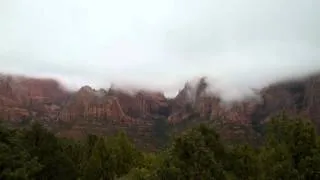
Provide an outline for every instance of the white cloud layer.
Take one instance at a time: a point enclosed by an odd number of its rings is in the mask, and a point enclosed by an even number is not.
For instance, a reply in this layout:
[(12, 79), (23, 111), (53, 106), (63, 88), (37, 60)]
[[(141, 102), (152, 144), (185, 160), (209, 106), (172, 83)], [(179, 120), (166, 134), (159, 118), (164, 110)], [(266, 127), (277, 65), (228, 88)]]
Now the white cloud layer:
[(34, 76), (49, 76), (58, 78), (71, 87), (75, 88), (87, 84), (97, 87), (109, 87), (110, 83), (130, 83), (147, 88), (163, 90), (168, 95), (173, 95), (182, 87), (184, 82), (196, 76), (208, 76), (225, 89), (224, 96), (229, 97), (238, 96), (249, 88), (258, 88), (280, 79), (303, 76), (320, 70), (320, 0), (314, 0), (167, 0), (27, 0), (0, 0), (0, 71), (7, 73), (16, 73)]

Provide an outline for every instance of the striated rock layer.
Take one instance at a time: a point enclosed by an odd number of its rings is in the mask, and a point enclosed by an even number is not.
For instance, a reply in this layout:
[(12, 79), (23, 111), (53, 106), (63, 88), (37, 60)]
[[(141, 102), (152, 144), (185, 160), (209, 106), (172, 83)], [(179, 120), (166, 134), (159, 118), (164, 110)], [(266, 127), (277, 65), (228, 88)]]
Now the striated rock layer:
[[(165, 119), (172, 127), (179, 126), (190, 122), (197, 123), (202, 120), (208, 123), (215, 123), (220, 125), (221, 129), (232, 125), (233, 130), (225, 130), (225, 136), (229, 136), (234, 132), (238, 132), (237, 127), (244, 127), (248, 129), (259, 131), (259, 125), (268, 120), (270, 116), (283, 111), (289, 112), (290, 114), (301, 115), (311, 118), (320, 128), (320, 75), (316, 75), (300, 80), (276, 83), (259, 91), (260, 99), (247, 99), (242, 101), (224, 105), (219, 97), (210, 94), (207, 90), (208, 84), (202, 77), (196, 85), (191, 85), (187, 83), (174, 99), (167, 99), (162, 93), (158, 92), (139, 91), (133, 94), (126, 93), (125, 91), (111, 88), (107, 90), (102, 89), (98, 90), (93, 89), (89, 86), (85, 86), (75, 92), (71, 92), (62, 87), (58, 82), (52, 79), (40, 79), (6, 75), (0, 75), (0, 117), (3, 121), (17, 124), (36, 119), (50, 126), (54, 126), (57, 124), (63, 124), (63, 128), (58, 129), (58, 134), (62, 136), (79, 136), (89, 133), (99, 133), (106, 134), (115, 132), (118, 129), (123, 129), (136, 138), (137, 142), (141, 139), (152, 141), (155, 122), (161, 119)], [(240, 136), (238, 134), (230, 136)]]

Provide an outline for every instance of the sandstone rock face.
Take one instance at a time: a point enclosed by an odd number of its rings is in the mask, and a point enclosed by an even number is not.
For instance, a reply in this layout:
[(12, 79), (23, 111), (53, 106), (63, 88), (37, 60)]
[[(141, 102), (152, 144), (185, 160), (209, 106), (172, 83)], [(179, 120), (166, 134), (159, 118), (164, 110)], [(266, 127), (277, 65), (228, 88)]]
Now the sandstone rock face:
[[(231, 123), (236, 123), (246, 125), (263, 122), (271, 116), (284, 111), (294, 115), (302, 115), (310, 118), (318, 124), (320, 124), (320, 75), (316, 75), (304, 79), (273, 84), (263, 89), (259, 93), (261, 99), (250, 99), (229, 104), (227, 106), (223, 105), (218, 97), (210, 96), (204, 93), (199, 93), (200, 92), (205, 92), (202, 83), (198, 83), (198, 85), (193, 87), (195, 90), (190, 90), (190, 86), (186, 85), (175, 98), (175, 107), (169, 118), (169, 122), (173, 124), (177, 124), (181, 122), (190, 115), (190, 111), (186, 110), (186, 109), (191, 107), (201, 117), (212, 119), (222, 119), (226, 122)], [(199, 92), (193, 94), (197, 95), (190, 100), (190, 91)]]
[(60, 114), (59, 120), (67, 122), (76, 121), (80, 119), (85, 120), (93, 119), (98, 120), (109, 121), (113, 121), (117, 120), (121, 122), (128, 123), (132, 123), (135, 121), (130, 117), (125, 114), (122, 109), (117, 98), (113, 96), (108, 96), (107, 92), (103, 90), (97, 91), (87, 86), (83, 87), (77, 92), (71, 95), (69, 99), (63, 107), (63, 109)]
[(42, 116), (43, 118), (52, 116), (52, 114), (57, 114), (62, 102), (68, 97), (68, 92), (63, 89), (57, 81), (50, 79), (43, 79), (27, 78), (19, 76), (9, 76), (1, 75), (0, 82), (0, 115), (2, 119), (7, 120), (18, 121), (24, 118), (31, 116)]
[(144, 137), (151, 136), (152, 132), (152, 127), (155, 123), (156, 119), (165, 118), (173, 126), (186, 122), (191, 118), (197, 118), (204, 119), (208, 121), (215, 121), (220, 120), (225, 128), (228, 124), (235, 124), (251, 128), (252, 125), (262, 123), (271, 116), (282, 111), (286, 111), (292, 114), (302, 115), (310, 118), (320, 126), (320, 75), (315, 75), (305, 79), (274, 84), (259, 91), (262, 99), (248, 99), (241, 102), (231, 103), (226, 105), (222, 103), (220, 98), (209, 94), (206, 89), (208, 85), (203, 77), (197, 82), (187, 83), (184, 87), (174, 99), (167, 99), (163, 94), (158, 92), (138, 91), (134, 93), (127, 93), (122, 90), (113, 89), (105, 90), (104, 89), (96, 90), (86, 85), (74, 93), (64, 89), (57, 81), (50, 79), (39, 79), (14, 76), (0, 75), (0, 119), (14, 122), (29, 119), (36, 119), (53, 124), (58, 122), (71, 124), (71, 129), (60, 134), (80, 134), (87, 129), (92, 129), (92, 131), (111, 132), (118, 128), (122, 128), (133, 135), (137, 134)]
[(134, 94), (129, 94), (118, 90), (114, 90), (110, 89), (108, 94), (111, 96), (117, 97), (118, 100), (124, 112), (128, 115), (135, 118), (139, 118), (152, 114), (162, 113), (163, 114), (167, 114), (170, 113), (166, 111), (168, 111), (169, 105), (167, 100), (163, 93), (156, 92), (152, 92), (140, 91)]

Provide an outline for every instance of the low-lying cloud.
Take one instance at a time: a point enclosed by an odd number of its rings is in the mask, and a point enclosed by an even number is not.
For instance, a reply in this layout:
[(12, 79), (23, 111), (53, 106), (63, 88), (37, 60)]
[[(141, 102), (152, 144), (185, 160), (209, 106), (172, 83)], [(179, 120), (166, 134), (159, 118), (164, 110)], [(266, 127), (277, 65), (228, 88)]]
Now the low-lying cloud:
[(320, 2), (316, 0), (259, 0), (199, 0), (195, 1), (187, 0), (137, 0), (133, 1), (125, 0), (112, 1), (108, 0), (71, 0), (67, 1), (61, 0), (11, 0), (9, 1), (0, 1), (0, 71), (6, 73), (15, 73), (33, 76), (47, 76), (57, 78), (71, 88), (77, 88), (87, 84), (97, 88), (102, 87), (109, 87), (111, 83), (120, 84), (128, 84), (147, 89), (164, 91), (169, 96), (174, 96), (187, 80), (201, 76), (207, 76), (211, 83), (221, 91), (221, 95), (226, 99), (238, 98), (251, 92), (251, 88), (260, 88), (279, 80), (302, 77), (320, 70)]

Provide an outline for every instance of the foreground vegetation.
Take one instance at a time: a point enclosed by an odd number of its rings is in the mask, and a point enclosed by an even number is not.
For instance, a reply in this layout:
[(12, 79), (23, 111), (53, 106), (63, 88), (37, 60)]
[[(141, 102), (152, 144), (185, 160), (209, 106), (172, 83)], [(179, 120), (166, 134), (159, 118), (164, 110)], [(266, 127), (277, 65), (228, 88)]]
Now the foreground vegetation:
[(153, 180), (163, 179), (170, 180), (200, 179), (231, 180), (235, 179), (246, 180), (272, 180), (277, 179), (290, 180), (294, 179), (307, 180), (320, 179), (320, 139), (310, 121), (298, 118), (290, 118), (284, 115), (279, 115), (271, 120), (267, 125), (266, 132), (262, 145), (258, 147), (247, 144), (235, 144), (231, 146), (223, 143), (214, 129), (204, 125), (188, 130), (174, 139), (166, 149), (157, 153), (149, 153), (138, 151), (123, 132), (111, 137), (99, 137), (91, 134), (83, 141), (77, 141), (58, 138), (37, 123), (33, 124), (31, 128), (12, 130), (4, 127), (0, 127), (0, 179), (9, 180), (24, 180), (28, 179), (51, 180), (110, 180), (114, 179)]

